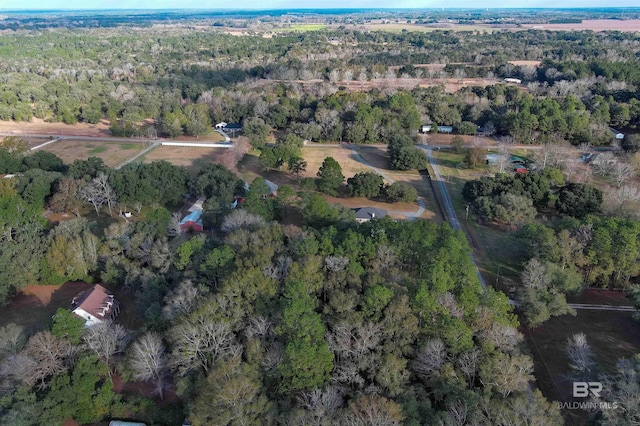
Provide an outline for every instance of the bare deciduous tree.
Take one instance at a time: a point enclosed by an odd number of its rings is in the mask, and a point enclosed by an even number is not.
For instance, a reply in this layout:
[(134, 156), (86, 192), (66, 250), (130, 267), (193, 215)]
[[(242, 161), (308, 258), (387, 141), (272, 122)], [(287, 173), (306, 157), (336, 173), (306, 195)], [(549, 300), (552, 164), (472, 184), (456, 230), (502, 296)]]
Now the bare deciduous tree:
[(614, 154), (611, 152), (604, 152), (598, 154), (596, 158), (592, 160), (590, 164), (591, 164), (593, 172), (599, 175), (605, 176), (610, 174), (616, 162)]
[(481, 351), (477, 348), (475, 348), (470, 351), (461, 354), (457, 360), (456, 363), (464, 375), (470, 389), (474, 386), (475, 377), (478, 369), (480, 360), (482, 356)]
[(172, 345), (172, 350), (171, 354), (172, 364), (176, 366), (180, 374), (184, 375), (200, 368), (207, 372), (216, 361), (238, 354), (242, 350), (236, 342), (235, 336), (228, 323), (222, 322), (214, 322), (205, 312), (197, 313), (171, 329), (169, 334)]
[(165, 378), (168, 365), (168, 360), (165, 347), (159, 334), (151, 332), (144, 335), (134, 342), (131, 349), (131, 354), (129, 363), (134, 372), (136, 379), (150, 382), (155, 385), (155, 392), (162, 398), (163, 394)]
[(616, 184), (617, 187), (620, 188), (622, 184), (636, 175), (634, 168), (626, 162), (618, 161), (613, 164), (609, 174)]
[(522, 283), (526, 287), (536, 289), (542, 289), (547, 288), (551, 281), (551, 278), (547, 272), (545, 265), (536, 258), (531, 258), (526, 264), (521, 276)]
[(102, 196), (109, 209), (109, 215), (112, 216), (112, 208), (116, 201), (116, 195), (114, 190), (113, 190), (108, 182), (108, 177), (104, 172), (100, 172), (97, 177), (92, 180), (92, 183), (94, 186)]
[(438, 338), (430, 339), (418, 353), (413, 363), (413, 369), (421, 378), (426, 379), (430, 378), (433, 373), (441, 368), (447, 360), (448, 358), (444, 342)]
[(28, 367), (22, 379), (24, 383), (30, 386), (38, 385), (41, 389), (46, 386), (46, 379), (55, 374), (61, 373), (71, 367), (75, 360), (75, 356), (78, 352), (78, 348), (73, 346), (67, 339), (55, 337), (50, 331), (44, 331), (35, 334), (30, 338), (21, 354), (23, 360)]
[(0, 328), (0, 356), (7, 354), (17, 354), (23, 347), (26, 341), (26, 337), (24, 331), (24, 327), (14, 323), (10, 323)]
[(349, 264), (349, 260), (347, 257), (333, 256), (327, 256), (324, 260), (324, 262), (326, 269), (332, 272), (337, 272), (342, 270)]
[(587, 341), (586, 335), (583, 333), (576, 333), (567, 340), (567, 351), (571, 368), (582, 378), (586, 378), (595, 364), (595, 357)]
[(222, 232), (229, 233), (239, 229), (243, 229), (254, 230), (264, 225), (266, 221), (260, 216), (241, 209), (237, 209), (225, 217), (220, 228)]
[(200, 291), (196, 285), (195, 286), (191, 280), (184, 280), (164, 298), (163, 316), (168, 320), (172, 320), (184, 314), (191, 312), (200, 299)]
[(615, 190), (605, 192), (605, 201), (603, 205), (606, 213), (625, 217), (636, 216), (640, 210), (640, 190), (638, 187), (630, 185), (626, 185), (620, 187)]
[(113, 357), (118, 354), (123, 352), (127, 346), (129, 334), (121, 325), (108, 322), (103, 322), (89, 327), (84, 334), (83, 339), (88, 348), (95, 352), (101, 360), (105, 362), (109, 368), (109, 375), (111, 375)]

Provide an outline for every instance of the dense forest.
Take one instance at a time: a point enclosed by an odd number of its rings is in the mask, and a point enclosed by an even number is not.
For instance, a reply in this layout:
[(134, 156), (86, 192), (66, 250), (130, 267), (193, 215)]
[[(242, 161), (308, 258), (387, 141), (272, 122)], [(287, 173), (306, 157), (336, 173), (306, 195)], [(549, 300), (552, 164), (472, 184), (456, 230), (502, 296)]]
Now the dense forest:
[[(167, 162), (131, 163), (114, 170), (95, 157), (67, 164), (49, 151), (29, 152), (20, 137), (4, 138), (0, 153), (0, 187), (0, 304), (7, 305), (18, 292), (31, 284), (102, 283), (118, 296), (136, 326), (117, 321), (89, 328), (65, 308), (36, 330), (11, 323), (0, 325), (0, 424), (22, 425), (61, 424), (70, 417), (83, 425), (118, 418), (169, 426), (187, 419), (194, 425), (463, 425), (562, 424), (561, 409), (535, 388), (534, 363), (516, 313), (531, 330), (555, 316), (575, 313), (566, 300), (589, 286), (626, 290), (639, 307), (640, 192), (625, 184), (637, 173), (611, 153), (602, 153), (594, 169), (600, 181), (617, 185), (605, 193), (559, 159), (576, 154), (573, 146), (611, 145), (610, 126), (636, 133), (640, 120), (638, 97), (640, 38), (637, 33), (607, 32), (493, 31), (381, 32), (344, 27), (305, 32), (252, 32), (239, 36), (217, 31), (217, 24), (158, 26), (172, 15), (137, 15), (144, 25), (127, 28), (118, 13), (79, 26), (80, 14), (52, 28), (49, 15), (21, 21), (11, 14), (0, 37), (0, 120), (108, 124), (114, 136), (147, 136), (151, 127), (163, 137), (204, 136), (220, 121), (241, 123), (264, 171), (287, 169), (296, 179), (295, 187), (281, 185), (275, 195), (261, 176), (247, 184), (220, 164), (210, 163), (193, 172)], [(423, 124), (453, 127), (454, 134), (495, 136), (507, 148), (513, 143), (542, 145), (531, 157), (538, 167), (524, 174), (488, 173), (463, 185), (462, 195), (474, 219), (515, 232), (526, 255), (519, 286), (510, 296), (481, 284), (466, 235), (445, 223), (380, 219), (358, 225), (351, 209), (328, 203), (326, 194), (414, 202), (419, 192), (406, 182), (384, 183), (383, 177), (370, 171), (344, 177), (339, 162), (326, 156), (316, 178), (298, 178), (307, 165), (301, 153), (305, 142), (385, 143), (391, 169), (425, 170), (428, 156), (415, 145)], [(622, 409), (592, 415), (600, 424), (632, 424), (638, 418), (638, 357), (609, 368), (603, 400), (616, 402)], [(179, 225), (185, 203), (203, 197), (203, 233), (184, 232)], [(478, 147), (466, 147), (463, 167), (484, 168), (486, 152)], [(478, 78), (492, 83), (447, 90), (443, 82)], [(638, 137), (628, 137), (621, 146), (631, 157), (640, 149)], [(591, 364), (571, 358), (571, 367), (585, 377)], [(122, 392), (122, 383), (136, 383), (145, 392)], [(66, 214), (70, 220), (48, 222), (49, 213)], [(434, 79), (436, 87), (419, 87), (420, 79)], [(361, 16), (350, 15), (337, 22), (358, 23)], [(262, 18), (260, 25), (282, 19), (276, 14)], [(219, 22), (238, 24), (237, 17), (224, 15)], [(541, 61), (540, 66), (512, 64), (517, 61)], [(523, 84), (507, 84), (506, 77), (521, 79)]]
[[(640, 111), (634, 87), (639, 78), (636, 54), (640, 49), (636, 35), (619, 32), (614, 38), (604, 33), (519, 31), (472, 34), (461, 32), (403, 33), (336, 31), (279, 34), (267, 39), (259, 36), (232, 36), (205, 29), (137, 29), (135, 36), (117, 29), (99, 29), (35, 31), (19, 30), (0, 39), (2, 90), (0, 94), (0, 120), (28, 121), (35, 117), (50, 121), (96, 123), (103, 119), (109, 120), (114, 135), (148, 135), (147, 127), (154, 125), (159, 132), (169, 137), (204, 134), (212, 122), (240, 122), (257, 116), (276, 129), (291, 128), (309, 140), (385, 141), (397, 127), (413, 132), (421, 124), (454, 125), (462, 133), (476, 133), (478, 126), (527, 144), (542, 139), (565, 139), (575, 143), (608, 143), (607, 126), (637, 126)], [(440, 88), (415, 89), (407, 99), (393, 99), (394, 81), (424, 78), (519, 77), (528, 87), (528, 94), (511, 86), (471, 87), (455, 94), (444, 94)], [(369, 82), (383, 79), (389, 84), (378, 93), (345, 93)], [(541, 68), (511, 65), (513, 60), (545, 60)], [(439, 71), (412, 66), (427, 63), (451, 63)], [(380, 112), (409, 112), (400, 121)]]
[[(97, 159), (78, 161), (66, 169), (53, 157), (39, 153), (36, 160), (23, 156), (23, 164), (39, 165), (25, 170), (19, 180), (2, 178), (2, 284), (4, 300), (20, 286), (38, 280), (51, 283), (73, 280), (98, 281), (127, 296), (123, 301), (144, 318), (144, 328), (126, 331), (121, 325), (85, 330), (83, 322), (61, 309), (49, 328), (27, 337), (22, 328), (10, 323), (2, 326), (1, 409), (3, 424), (40, 424), (72, 417), (85, 424), (111, 417), (136, 418), (163, 424), (187, 416), (194, 425), (287, 423), (292, 424), (428, 424), (467, 421), (493, 425), (497, 419), (525, 419), (533, 423), (558, 423), (559, 411), (527, 386), (532, 377), (532, 363), (524, 349), (512, 308), (503, 295), (479, 285), (465, 236), (443, 224), (383, 220), (357, 226), (350, 211), (331, 206), (314, 192), (280, 192), (276, 200), (262, 200), (251, 186), (243, 210), (211, 209), (214, 234), (197, 235), (181, 234), (167, 208), (181, 201), (181, 195), (189, 191), (209, 197), (208, 204), (221, 206), (244, 185), (222, 166), (212, 165), (190, 180), (184, 169), (163, 162), (109, 170)], [(141, 206), (140, 220), (129, 222), (119, 218), (102, 230), (82, 217), (48, 227), (41, 217), (45, 199), (70, 211), (92, 207), (105, 216), (118, 193), (118, 203)], [(177, 392), (184, 405), (168, 405), (162, 417), (149, 400), (114, 393), (112, 377), (149, 381), (158, 396)], [(304, 226), (282, 225), (269, 219), (262, 202), (301, 210)], [(101, 203), (86, 195), (90, 189), (102, 193)]]

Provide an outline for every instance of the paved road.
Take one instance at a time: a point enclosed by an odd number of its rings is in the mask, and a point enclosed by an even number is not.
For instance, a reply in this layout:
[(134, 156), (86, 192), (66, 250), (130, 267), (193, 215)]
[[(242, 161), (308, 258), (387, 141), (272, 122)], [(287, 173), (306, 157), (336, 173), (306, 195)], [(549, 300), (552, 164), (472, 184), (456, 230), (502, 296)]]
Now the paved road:
[[(359, 153), (354, 146), (350, 145), (343, 145), (344, 148), (349, 149), (353, 152), (354, 159), (372, 170), (383, 177), (386, 180), (391, 183), (395, 183), (395, 180), (383, 171), (375, 167), (365, 160)], [(417, 203), (419, 207), (417, 211), (413, 212), (397, 211), (388, 211), (388, 213), (396, 214), (406, 216), (410, 221), (419, 217), (424, 213), (425, 209), (425, 203), (421, 198), (417, 198)]]
[[(426, 152), (431, 166), (434, 172), (435, 176), (431, 177), (437, 182), (443, 202), (446, 216), (453, 229), (464, 231), (461, 227), (446, 186), (440, 172), (439, 167), (434, 158), (431, 149), (424, 149)], [(484, 290), (487, 288), (486, 282), (481, 274), (473, 252), (471, 252), (470, 257), (476, 269), (478, 278)]]

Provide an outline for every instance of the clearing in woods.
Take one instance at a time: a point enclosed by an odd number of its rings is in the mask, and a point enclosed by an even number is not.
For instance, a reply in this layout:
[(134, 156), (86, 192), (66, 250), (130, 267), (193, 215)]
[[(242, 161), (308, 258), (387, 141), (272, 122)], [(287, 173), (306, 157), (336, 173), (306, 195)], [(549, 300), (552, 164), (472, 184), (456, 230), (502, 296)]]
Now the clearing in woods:
[(148, 163), (161, 160), (166, 161), (176, 166), (184, 166), (188, 168), (191, 174), (195, 175), (205, 165), (211, 163), (219, 163), (227, 166), (227, 159), (233, 149), (221, 148), (166, 146), (160, 146), (145, 154), (141, 159), (144, 163)]
[(107, 166), (114, 167), (132, 157), (147, 146), (145, 143), (133, 142), (129, 143), (119, 142), (103, 142), (84, 140), (62, 140), (46, 146), (41, 149), (53, 153), (62, 159), (65, 164), (71, 164), (75, 160), (85, 160), (92, 156), (101, 158)]

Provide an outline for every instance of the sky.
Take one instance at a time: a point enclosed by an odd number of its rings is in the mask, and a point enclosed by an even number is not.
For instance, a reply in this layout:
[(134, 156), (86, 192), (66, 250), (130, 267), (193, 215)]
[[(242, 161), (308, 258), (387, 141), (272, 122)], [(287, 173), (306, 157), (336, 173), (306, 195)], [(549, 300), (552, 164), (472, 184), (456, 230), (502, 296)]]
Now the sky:
[(593, 7), (638, 7), (640, 3), (636, 0), (511, 0), (507, 3), (503, 0), (351, 0), (347, 2), (343, 0), (237, 0), (230, 1), (215, 0), (0, 0), (0, 9), (84, 9), (157, 9), (172, 8), (195, 9), (269, 9), (334, 8), (437, 8), (445, 7), (462, 8), (563, 8), (574, 7), (578, 8)]

